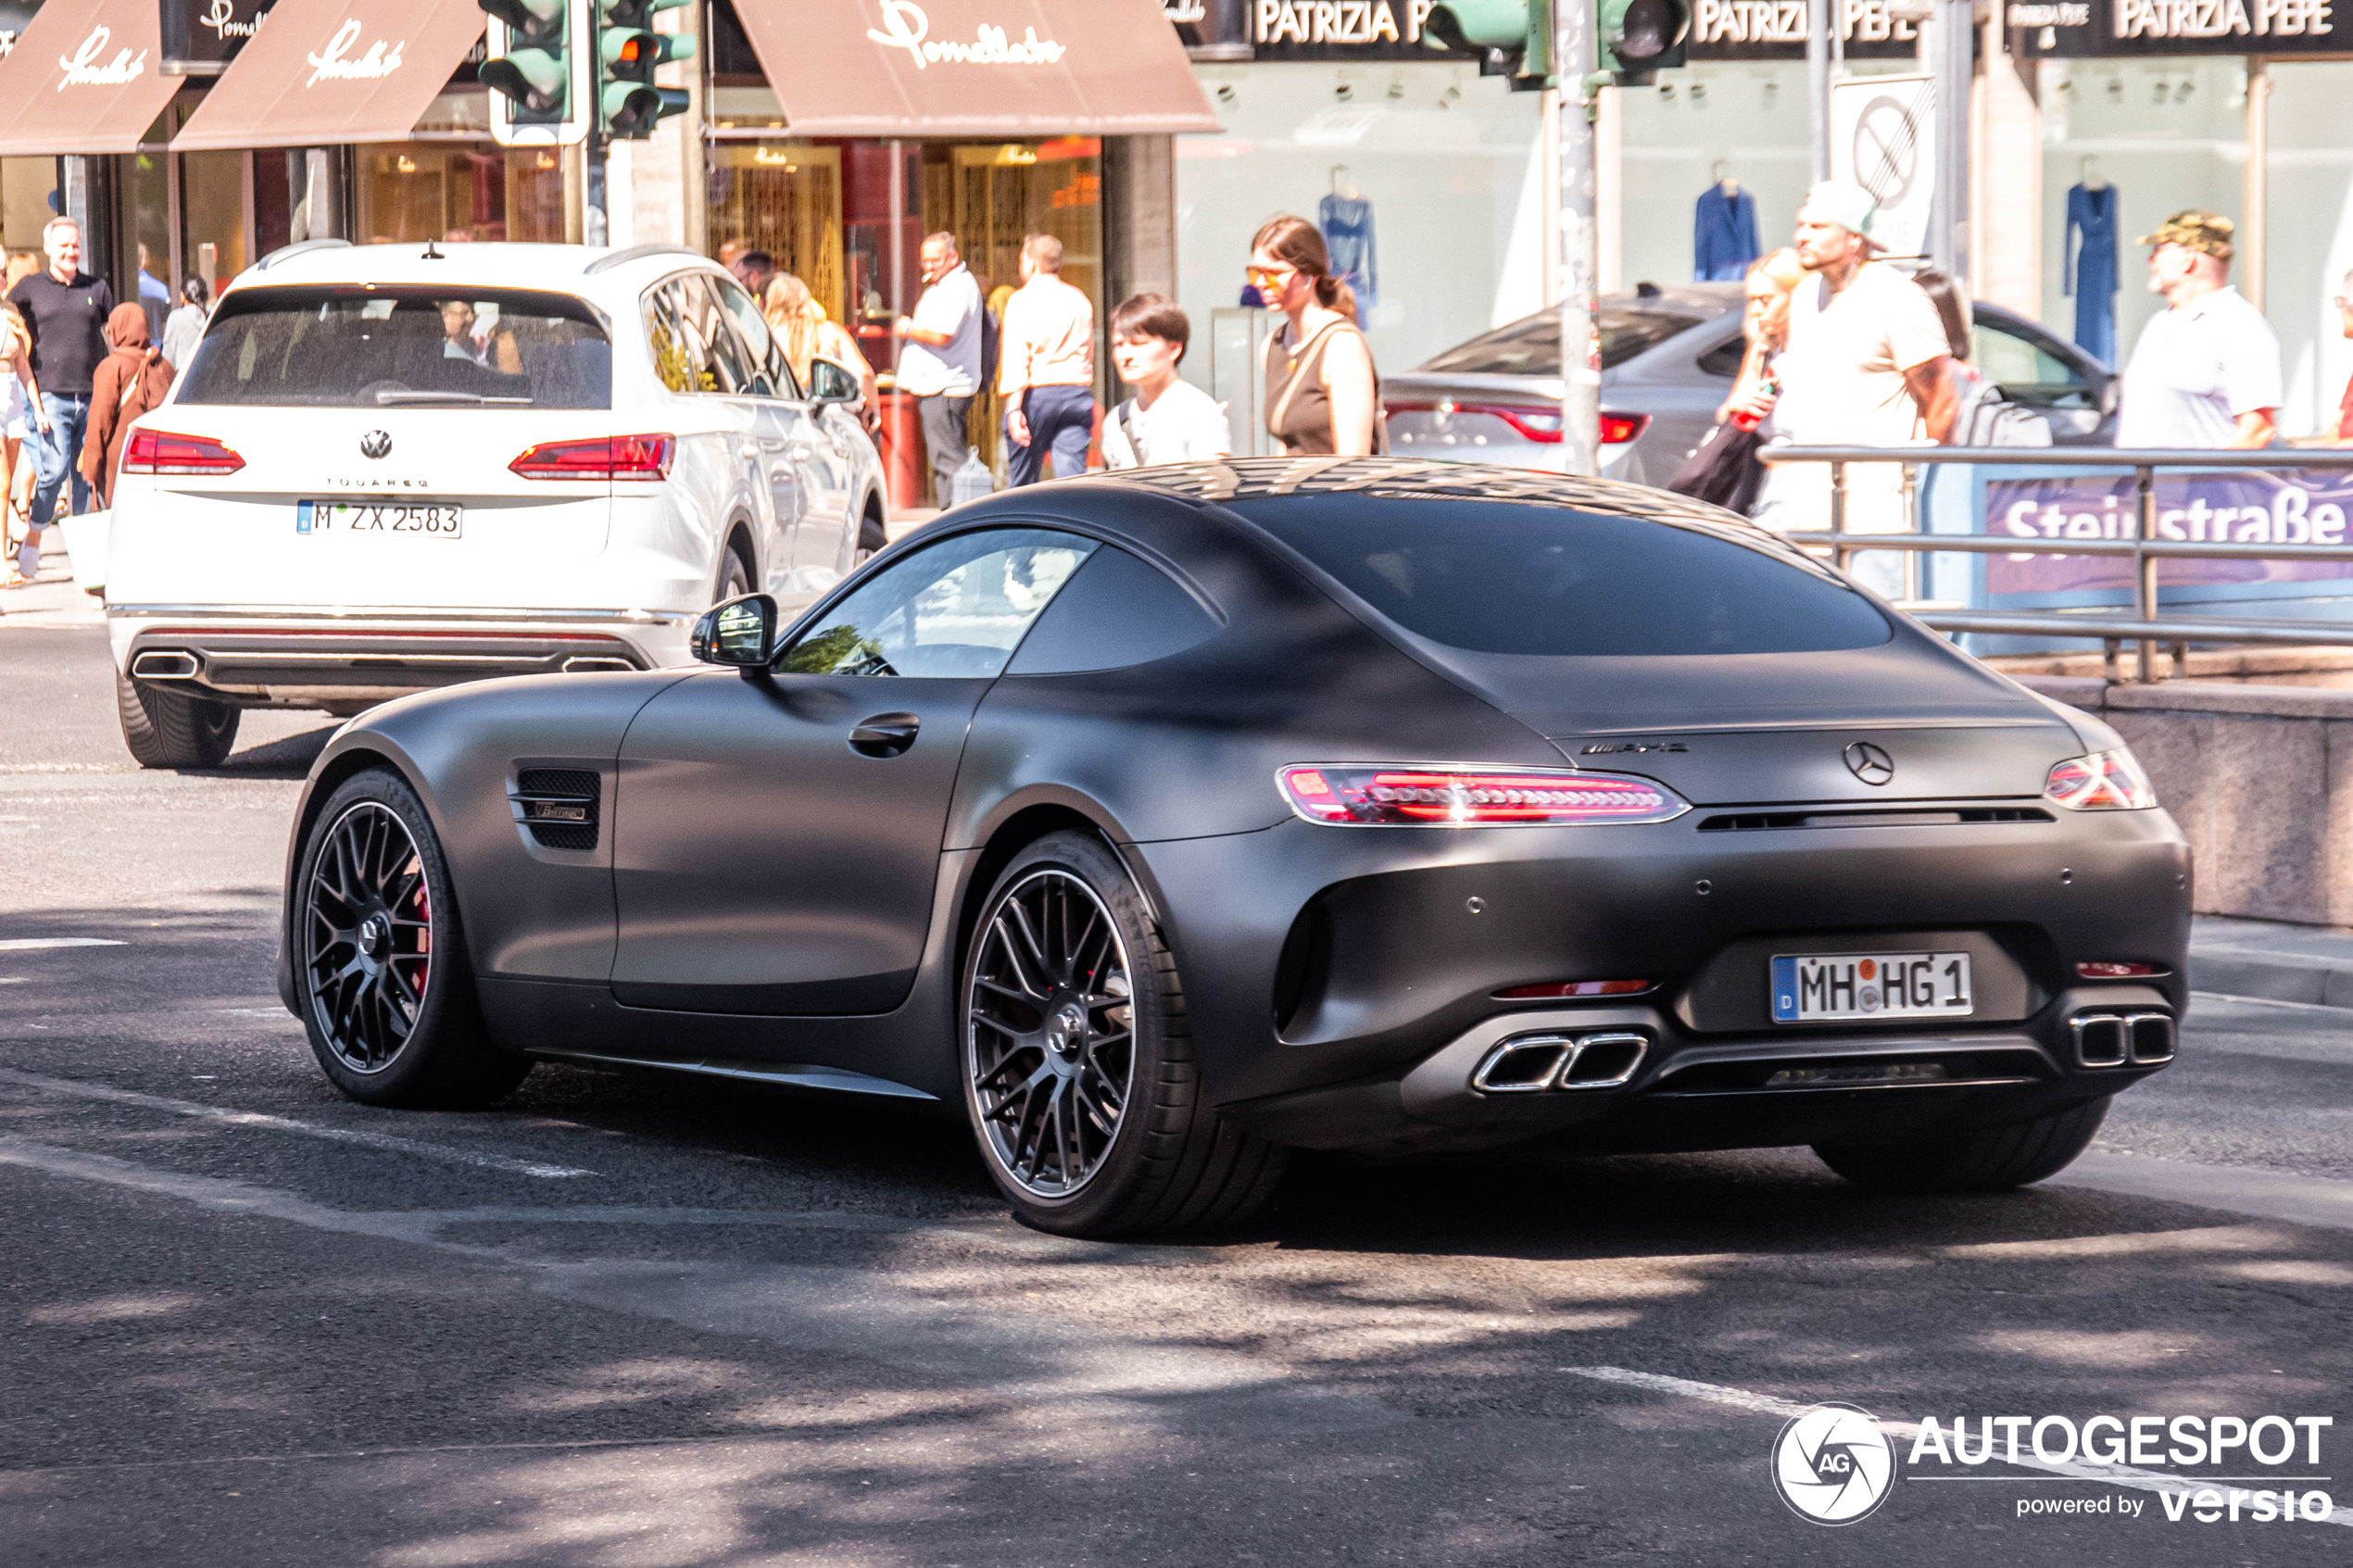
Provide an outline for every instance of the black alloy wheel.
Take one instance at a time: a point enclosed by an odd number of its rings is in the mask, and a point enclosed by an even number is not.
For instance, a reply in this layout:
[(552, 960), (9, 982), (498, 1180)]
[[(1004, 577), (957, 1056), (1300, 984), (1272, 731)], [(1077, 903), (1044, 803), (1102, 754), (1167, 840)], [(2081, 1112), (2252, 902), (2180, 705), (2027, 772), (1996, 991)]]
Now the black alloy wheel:
[(974, 929), (963, 971), (961, 1057), (968, 1113), (989, 1173), (1023, 1221), (1057, 1234), (1096, 1236), (1207, 1228), (1236, 1223), (1261, 1206), (1278, 1184), (1288, 1153), (1226, 1123), (1211, 1109), (1194, 1060), (1177, 969), (1149, 909), (1117, 854), (1093, 834), (1070, 830), (1047, 835), (1021, 850), (997, 878)]
[(339, 1088), (354, 1098), (380, 1105), (461, 1105), (481, 1103), (511, 1090), (530, 1070), (529, 1059), (495, 1049), (483, 1028), (461, 939), (447, 869), (422, 803), (404, 780), (372, 770), (355, 776), (334, 791), (314, 820), (299, 864), (293, 942), (298, 1011), (321, 1065)]

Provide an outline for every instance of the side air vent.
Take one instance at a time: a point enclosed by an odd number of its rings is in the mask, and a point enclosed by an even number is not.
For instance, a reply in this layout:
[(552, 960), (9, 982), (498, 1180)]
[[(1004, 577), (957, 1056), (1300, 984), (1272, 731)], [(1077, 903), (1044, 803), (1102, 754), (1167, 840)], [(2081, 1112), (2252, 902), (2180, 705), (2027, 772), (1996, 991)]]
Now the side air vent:
[(593, 850), (598, 847), (601, 788), (599, 776), (592, 771), (533, 769), (521, 771), (511, 799), (515, 817), (540, 847), (563, 850)]

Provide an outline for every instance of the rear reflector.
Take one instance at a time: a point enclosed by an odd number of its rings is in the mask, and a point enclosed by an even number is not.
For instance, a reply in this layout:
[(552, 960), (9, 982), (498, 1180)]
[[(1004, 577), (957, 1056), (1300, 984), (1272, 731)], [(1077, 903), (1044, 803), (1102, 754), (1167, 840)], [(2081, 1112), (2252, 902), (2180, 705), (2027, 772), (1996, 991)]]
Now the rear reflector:
[(245, 465), (242, 456), (213, 438), (142, 428), (133, 432), (120, 466), (122, 472), (153, 474), (201, 474), (224, 475), (240, 470)]
[(1277, 784), (1295, 813), (1310, 822), (1336, 825), (1407, 825), (1457, 827), (1490, 825), (1568, 825), (1664, 822), (1689, 810), (1687, 802), (1649, 779), (1579, 771), (1500, 771), (1449, 768), (1385, 768), (1374, 764), (1294, 765), (1278, 771)]
[(1493, 995), (1500, 999), (1545, 999), (1630, 996), (1649, 990), (1653, 983), (1647, 980), (1620, 980), (1565, 982), (1520, 985), (1498, 991)]
[(675, 438), (668, 433), (582, 439), (537, 444), (522, 452), (510, 466), (511, 471), (528, 479), (553, 480), (606, 479), (619, 481), (659, 481), (667, 478), (675, 453)]
[(2165, 965), (2145, 962), (2112, 961), (2084, 961), (2074, 966), (2078, 976), (2086, 979), (2114, 979), (2161, 976), (2170, 972)]

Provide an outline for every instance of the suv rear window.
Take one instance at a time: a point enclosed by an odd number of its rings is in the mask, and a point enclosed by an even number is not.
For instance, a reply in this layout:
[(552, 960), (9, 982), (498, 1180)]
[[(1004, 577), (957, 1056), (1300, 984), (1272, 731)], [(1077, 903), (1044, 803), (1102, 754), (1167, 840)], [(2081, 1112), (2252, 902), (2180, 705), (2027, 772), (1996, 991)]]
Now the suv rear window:
[[(1442, 372), (1554, 376), (1560, 375), (1560, 319), (1557, 310), (1549, 310), (1500, 328), (1441, 354), (1418, 369), (1423, 372)], [(1602, 369), (1610, 369), (1697, 325), (1703, 318), (1660, 310), (1604, 307), (1598, 313)]]
[(1564, 508), (1472, 500), (1393, 500), (1333, 495), (1231, 500), (1227, 505), (1291, 546), (1407, 632), (1468, 651), (1540, 656), (1658, 656), (1810, 652), (1863, 647), (1887, 642), (1893, 628), (1867, 599), (1821, 571), (1695, 528)]
[(329, 408), (432, 407), (602, 409), (610, 407), (610, 352), (605, 330), (586, 303), (566, 295), (525, 291), (341, 286), (258, 288), (233, 292), (223, 298), (182, 383), (178, 402), (211, 405)]

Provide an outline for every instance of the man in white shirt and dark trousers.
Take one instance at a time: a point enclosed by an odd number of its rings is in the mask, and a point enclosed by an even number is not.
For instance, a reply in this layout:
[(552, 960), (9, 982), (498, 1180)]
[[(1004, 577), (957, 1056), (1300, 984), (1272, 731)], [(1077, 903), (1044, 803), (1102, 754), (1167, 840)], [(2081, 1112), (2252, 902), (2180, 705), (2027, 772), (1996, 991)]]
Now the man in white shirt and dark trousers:
[(1115, 470), (1219, 458), (1231, 456), (1231, 435), (1224, 407), (1177, 374), (1189, 340), (1189, 320), (1175, 302), (1156, 293), (1132, 296), (1114, 309), (1110, 321), (1114, 369), (1135, 395), (1116, 407), (1104, 422), (1101, 445), (1106, 468)]
[(894, 329), (904, 341), (895, 373), (898, 390), (914, 395), (934, 479), (936, 504), (943, 509), (950, 505), (952, 476), (967, 457), (967, 420), (982, 372), (983, 303), (975, 280), (960, 259), (955, 236), (943, 231), (925, 238), (919, 253), (925, 287), (912, 317), (900, 316)]
[(2155, 245), (2150, 260), (2149, 289), (2165, 296), (2169, 307), (2147, 321), (2122, 374), (2117, 446), (2162, 449), (2252, 449), (2267, 446), (2276, 438), (2275, 414), (2284, 399), (2280, 351), (2275, 334), (2261, 312), (2225, 280), (2233, 252), (2232, 221), (2210, 213), (2186, 208), (2135, 243)]

